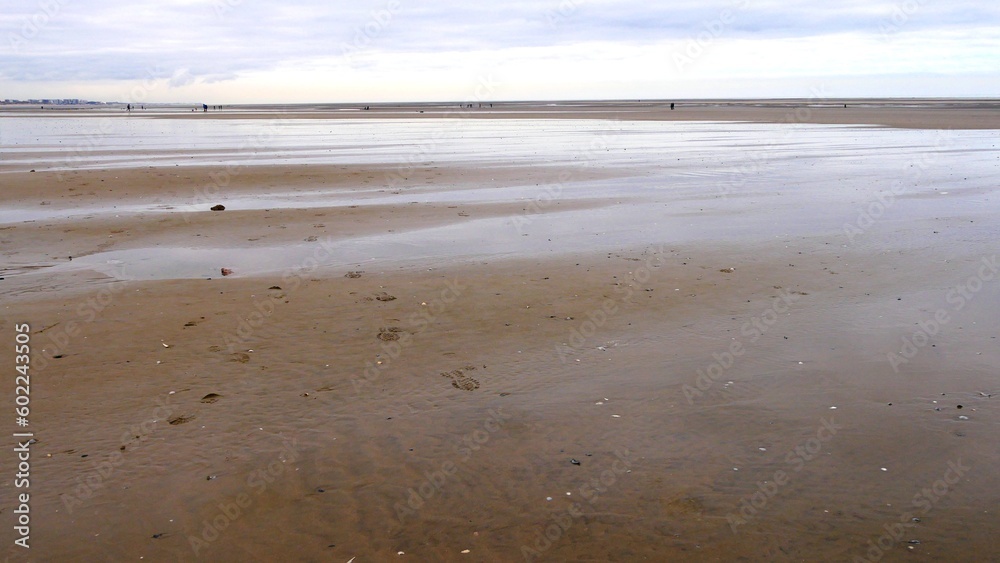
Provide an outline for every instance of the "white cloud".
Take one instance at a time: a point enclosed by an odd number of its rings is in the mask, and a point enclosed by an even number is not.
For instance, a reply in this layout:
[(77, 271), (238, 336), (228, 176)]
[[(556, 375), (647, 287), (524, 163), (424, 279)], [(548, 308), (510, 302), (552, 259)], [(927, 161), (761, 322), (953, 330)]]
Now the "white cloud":
[(465, 99), (468, 84), (489, 73), (505, 78), (496, 98), (595, 98), (672, 97), (676, 91), (715, 97), (751, 96), (768, 83), (768, 95), (796, 96), (803, 78), (813, 81), (825, 77), (856, 85), (873, 77), (897, 95), (919, 95), (940, 90), (943, 75), (950, 95), (995, 95), (980, 77), (1000, 75), (1000, 5), (972, 0), (948, 2), (844, 0), (834, 4), (812, 0), (678, 0), (660, 4), (634, 0), (562, 0), (473, 3), (450, 0), (417, 3), (408, 0), (257, 2), (246, 0), (136, 0), (126, 4), (104, 0), (51, 0), (41, 6), (16, 0), (0, 0), (0, 85), (6, 97), (79, 97), (75, 92), (102, 92), (101, 98), (118, 99), (136, 83), (155, 77), (159, 85), (149, 96), (160, 101), (188, 101), (194, 95), (225, 101)]

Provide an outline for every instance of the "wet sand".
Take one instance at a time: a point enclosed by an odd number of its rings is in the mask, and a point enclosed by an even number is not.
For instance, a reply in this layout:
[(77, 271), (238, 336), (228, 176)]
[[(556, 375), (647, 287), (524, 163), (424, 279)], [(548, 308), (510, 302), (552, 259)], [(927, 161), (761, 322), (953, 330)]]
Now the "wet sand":
[[(473, 101), (448, 103), (362, 104), (229, 105), (210, 112), (192, 111), (186, 106), (150, 106), (149, 110), (136, 112), (134, 116), (151, 116), (174, 119), (312, 119), (465, 119), (575, 119), (701, 122), (708, 121), (795, 124), (800, 123), (866, 125), (918, 129), (1000, 129), (1000, 99), (944, 99), (940, 98), (880, 99), (830, 99), (817, 90), (811, 98), (791, 99), (722, 100), (641, 100), (611, 102), (593, 101), (541, 102), (493, 102)], [(99, 116), (110, 112), (121, 113), (119, 108), (103, 108), (83, 107), (37, 111), (35, 106), (10, 106), (5, 110), (15, 114)]]
[[(13, 341), (13, 323), (30, 322), (33, 341), (32, 560), (299, 560), (612, 561), (989, 560), (1000, 556), (996, 541), (998, 393), (997, 154), (991, 131), (966, 130), (942, 145), (935, 131), (805, 126), (789, 137), (781, 125), (725, 123), (678, 133), (593, 119), (581, 138), (552, 133), (552, 150), (533, 157), (483, 135), (462, 159), (410, 164), (402, 147), (393, 163), (238, 163), (224, 184), (205, 192), (221, 168), (197, 156), (190, 165), (89, 167), (88, 153), (68, 161), (43, 148), (35, 171), (3, 169), (3, 333)], [(562, 141), (591, 151), (579, 164), (564, 154)], [(4, 473), (14, 473), (10, 455), (0, 460)], [(502, 165), (506, 153), (516, 153), (517, 165)]]

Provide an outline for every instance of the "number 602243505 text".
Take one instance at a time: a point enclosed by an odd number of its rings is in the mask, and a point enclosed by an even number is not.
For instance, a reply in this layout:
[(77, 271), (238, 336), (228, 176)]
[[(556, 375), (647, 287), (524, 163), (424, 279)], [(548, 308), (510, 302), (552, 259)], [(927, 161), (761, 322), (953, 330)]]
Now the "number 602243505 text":
[(23, 428), (28, 426), (28, 417), (30, 413), (30, 377), (29, 373), (30, 363), (30, 326), (26, 323), (15, 325), (15, 371), (17, 372), (15, 384), (15, 402), (16, 422), (18, 426)]

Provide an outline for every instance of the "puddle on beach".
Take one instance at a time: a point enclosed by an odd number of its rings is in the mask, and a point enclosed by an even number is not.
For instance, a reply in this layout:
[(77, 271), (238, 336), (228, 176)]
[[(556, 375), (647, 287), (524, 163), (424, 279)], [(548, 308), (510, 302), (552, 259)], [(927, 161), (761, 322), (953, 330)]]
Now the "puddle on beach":
[[(523, 224), (510, 217), (481, 219), (443, 226), (345, 239), (321, 238), (315, 242), (256, 247), (190, 248), (162, 246), (106, 252), (76, 258), (72, 263), (59, 266), (67, 268), (94, 268), (110, 276), (123, 279), (165, 279), (218, 277), (222, 267), (233, 269), (237, 275), (256, 275), (306, 269), (334, 269), (377, 264), (381, 267), (391, 264), (401, 267), (433, 267), (460, 260), (486, 260), (599, 249), (641, 244), (642, 237), (623, 227), (631, 222), (630, 215), (617, 207), (595, 210), (583, 210), (551, 214), (546, 221), (532, 220)], [(593, 214), (604, 217), (603, 225), (613, 225), (612, 230), (601, 233), (587, 231), (583, 225), (594, 224)]]
[[(825, 233), (836, 233), (834, 240), (841, 241), (841, 216), (819, 212), (803, 213), (800, 205), (771, 206), (759, 213), (747, 213), (742, 203), (734, 200), (718, 204), (708, 211), (692, 201), (668, 211), (666, 204), (632, 203), (530, 216), (519, 215), (479, 219), (448, 225), (352, 238), (321, 237), (315, 242), (271, 246), (190, 248), (161, 246), (104, 252), (77, 258), (71, 266), (93, 268), (120, 279), (163, 279), (219, 277), (221, 267), (233, 269), (237, 275), (255, 275), (317, 269), (329, 271), (356, 267), (403, 268), (437, 267), (460, 261), (555, 256), (569, 253), (613, 251), (630, 248), (740, 240), (746, 243), (795, 239)], [(897, 248), (920, 248), (932, 242), (941, 247), (988, 241), (995, 235), (970, 228), (930, 238), (917, 227), (895, 234)], [(943, 211), (939, 202), (918, 202), (924, 216), (932, 216)], [(975, 214), (968, 204), (960, 206)], [(907, 216), (913, 219), (914, 205)]]
[[(148, 150), (158, 154), (156, 163), (189, 165), (432, 162), (436, 165), (476, 162), (521, 165), (569, 165), (627, 172), (629, 177), (548, 184), (483, 187), (472, 185), (430, 185), (389, 194), (384, 187), (220, 196), (227, 210), (303, 209), (452, 202), (461, 203), (535, 202), (524, 215), (467, 221), (456, 224), (333, 241), (323, 265), (331, 267), (378, 262), (418, 263), (599, 250), (697, 241), (771, 239), (784, 236), (840, 235), (879, 194), (896, 190), (899, 202), (882, 224), (892, 225), (892, 216), (908, 219), (995, 212), (995, 139), (991, 131), (942, 132), (849, 126), (560, 120), (278, 120), (188, 120), (4, 117), (3, 163), (17, 164), (19, 154), (32, 154), (31, 166), (41, 169), (102, 168), (112, 166), (148, 167)], [(280, 271), (301, 265), (316, 252), (317, 243), (265, 247), (188, 248), (156, 246), (99, 253), (73, 260), (72, 268), (88, 265), (119, 276), (143, 279), (212, 277), (224, 266), (244, 275)], [(145, 213), (208, 212), (205, 205), (159, 197), (154, 202), (126, 201), (111, 207), (61, 207), (57, 205), (0, 209), (0, 224)], [(584, 210), (558, 211), (551, 201), (589, 200), (606, 203)], [(247, 150), (247, 142), (266, 133), (266, 144)]]

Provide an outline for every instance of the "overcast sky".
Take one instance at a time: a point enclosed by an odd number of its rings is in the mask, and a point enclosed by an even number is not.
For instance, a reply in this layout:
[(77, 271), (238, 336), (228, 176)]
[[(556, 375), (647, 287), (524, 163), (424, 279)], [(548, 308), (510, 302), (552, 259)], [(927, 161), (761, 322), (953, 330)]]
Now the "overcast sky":
[(658, 2), (650, 0), (415, 1), (263, 0), (0, 0), (0, 98), (73, 98), (143, 102), (342, 102), (550, 99), (631, 99), (712, 97), (807, 97), (922, 96), (1000, 97), (1000, 3), (995, 0), (902, 0), (895, 2), (864, 0), (681, 0)]

